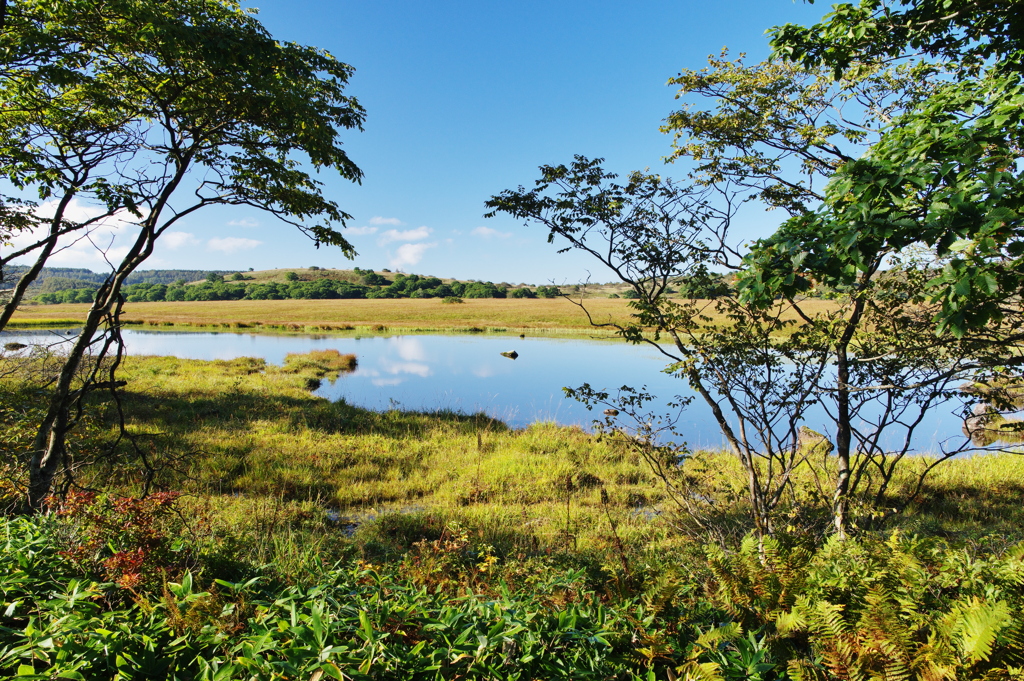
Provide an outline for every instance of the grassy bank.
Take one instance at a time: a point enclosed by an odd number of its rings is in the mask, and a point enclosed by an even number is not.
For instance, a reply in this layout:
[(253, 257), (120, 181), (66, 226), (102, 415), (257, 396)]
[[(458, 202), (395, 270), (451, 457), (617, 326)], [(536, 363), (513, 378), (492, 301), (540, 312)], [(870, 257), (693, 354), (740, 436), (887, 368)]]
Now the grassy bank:
[[(396, 331), (431, 331), (435, 332), (475, 330), (519, 334), (574, 334), (601, 335), (601, 331), (591, 326), (585, 313), (578, 307), (563, 299), (467, 299), (461, 304), (445, 304), (436, 299), (380, 299), (376, 300), (289, 300), (131, 303), (125, 304), (123, 320), (160, 326), (202, 327), (209, 326), (294, 331), (371, 331), (382, 327)], [(12, 327), (83, 319), (88, 309), (83, 303), (82, 304), (23, 306), (12, 320)], [(626, 323), (631, 311), (625, 299), (591, 298), (585, 303), (595, 322), (615, 321)], [(809, 306), (832, 307), (830, 301), (810, 301)]]

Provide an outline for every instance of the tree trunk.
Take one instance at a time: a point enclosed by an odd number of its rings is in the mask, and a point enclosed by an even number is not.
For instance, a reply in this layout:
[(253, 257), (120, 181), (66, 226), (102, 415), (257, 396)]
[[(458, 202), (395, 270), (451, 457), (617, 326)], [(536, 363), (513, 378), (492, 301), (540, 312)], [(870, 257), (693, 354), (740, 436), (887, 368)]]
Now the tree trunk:
[(76, 400), (81, 399), (83, 388), (73, 391), (73, 383), (96, 332), (109, 312), (110, 305), (119, 293), (119, 286), (115, 286), (113, 281), (107, 281), (97, 292), (95, 301), (77, 338), (64, 363), (54, 388), (47, 412), (37, 431), (33, 454), (30, 460), (28, 502), (30, 509), (39, 509), (52, 489), (54, 480), (66, 461), (66, 434), (69, 429), (70, 411)]
[(68, 192), (61, 200), (51, 221), (49, 233), (32, 267), (22, 275), (12, 292), (11, 298), (0, 312), (0, 332), (5, 328), (20, 304), (27, 289), (35, 280), (45, 265), (56, 245), (60, 234), (63, 217), (68, 205), (75, 196), (74, 192)]
[[(836, 532), (840, 539), (846, 539), (849, 529), (849, 516), (850, 462), (852, 446), (852, 428), (850, 406), (850, 370), (849, 347), (862, 316), (864, 308), (863, 300), (857, 299), (845, 329), (837, 345), (837, 393), (836, 438), (837, 478), (833, 498), (833, 524)], [(866, 286), (870, 279), (869, 272), (862, 281), (862, 287)]]

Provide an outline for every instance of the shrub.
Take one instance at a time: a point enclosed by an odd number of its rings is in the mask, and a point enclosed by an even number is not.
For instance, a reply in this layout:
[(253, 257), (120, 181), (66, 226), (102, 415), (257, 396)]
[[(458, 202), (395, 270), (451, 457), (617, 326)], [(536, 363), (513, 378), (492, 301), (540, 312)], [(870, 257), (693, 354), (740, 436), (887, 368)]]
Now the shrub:
[(62, 554), (89, 572), (124, 589), (155, 588), (165, 579), (178, 576), (193, 563), (189, 553), (182, 549), (181, 537), (183, 525), (174, 507), (180, 493), (162, 492), (142, 498), (107, 496), (72, 491), (57, 508), (58, 516), (72, 521), (78, 527), (78, 535)]
[(558, 287), (550, 286), (541, 286), (537, 288), (536, 293), (539, 297), (546, 298), (554, 298), (560, 296), (561, 292)]

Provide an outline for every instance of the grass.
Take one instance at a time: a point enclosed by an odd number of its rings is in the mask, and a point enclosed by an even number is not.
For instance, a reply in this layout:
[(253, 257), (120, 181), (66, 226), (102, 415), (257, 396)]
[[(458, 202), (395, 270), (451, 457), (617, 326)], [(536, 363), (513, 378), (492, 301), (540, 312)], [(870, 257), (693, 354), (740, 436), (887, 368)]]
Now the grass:
[[(456, 516), (476, 526), (528, 528), (522, 541), (554, 546), (565, 542), (566, 480), (573, 480), (569, 529), (577, 543), (589, 543), (601, 530), (600, 485), (607, 486), (616, 502), (616, 513), (625, 512), (624, 531), (647, 531), (648, 521), (630, 511), (630, 505), (657, 501), (656, 487), (643, 466), (610, 443), (597, 443), (580, 429), (541, 423), (517, 432), (483, 414), (374, 412), (311, 396), (305, 381), (320, 372), (317, 356), (294, 357), (279, 369), (252, 358), (213, 363), (169, 358), (127, 358), (124, 375), (129, 382), (127, 401), (132, 404), (130, 426), (136, 437), (148, 442), (168, 461), (186, 461), (190, 492), (277, 498), (290, 502), (314, 501), (357, 517), (390, 509), (424, 508)], [(163, 484), (174, 487), (180, 484), (169, 470)], [(329, 358), (344, 364), (346, 356)]]
[(75, 305), (76, 308), (81, 308), (81, 310), (74, 310), (72, 314), (80, 315), (73, 318), (59, 318), (24, 316), (20, 315), (8, 323), (8, 328), (26, 328), (39, 327), (72, 326), (81, 324), (87, 314), (89, 305)]
[[(258, 328), (262, 331), (312, 331), (403, 332), (454, 332), (478, 329), (490, 332), (514, 334), (560, 334), (602, 336), (612, 333), (591, 326), (586, 315), (580, 308), (563, 299), (466, 299), (462, 305), (447, 305), (438, 299), (379, 299), (375, 300), (312, 300), (127, 303), (122, 317), (128, 323), (182, 327)], [(40, 326), (60, 323), (67, 324), (83, 319), (88, 309), (86, 304), (23, 306), (13, 319), (19, 324)], [(595, 321), (627, 322), (631, 311), (626, 300), (599, 298), (586, 300), (586, 306)], [(831, 301), (808, 301), (805, 306), (813, 310), (834, 308)]]

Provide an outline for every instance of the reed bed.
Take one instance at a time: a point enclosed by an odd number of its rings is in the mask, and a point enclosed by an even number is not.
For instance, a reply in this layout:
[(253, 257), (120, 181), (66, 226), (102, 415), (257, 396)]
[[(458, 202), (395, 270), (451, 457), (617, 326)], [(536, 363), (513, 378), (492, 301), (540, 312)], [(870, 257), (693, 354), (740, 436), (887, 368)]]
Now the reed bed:
[[(322, 380), (354, 368), (357, 358), (330, 350), (289, 357), (281, 368), (253, 358), (208, 362), (167, 357), (127, 357), (125, 361), (127, 424), (135, 445), (146, 447), (159, 471), (156, 482), (161, 488), (184, 490), (213, 505), (275, 499), (289, 509), (311, 503), (322, 520), (328, 512), (358, 525), (367, 517), (390, 513), (429, 512), (497, 534), (516, 527), (520, 543), (551, 548), (607, 546), (613, 524), (620, 540), (647, 549), (664, 541), (679, 543), (692, 525), (666, 497), (662, 484), (628, 442), (611, 436), (599, 439), (580, 428), (541, 422), (517, 431), (482, 413), (370, 411), (341, 402), (331, 403), (308, 392)], [(1009, 454), (966, 457), (940, 465), (919, 497), (895, 522), (912, 530), (971, 536), (997, 531), (1011, 537), (1020, 536), (1024, 515), (1016, 502), (1024, 488), (1024, 458)], [(683, 466), (703, 481), (695, 493), (711, 499), (721, 511), (715, 520), (739, 537), (745, 532), (744, 477), (734, 456), (723, 452), (702, 452)], [(797, 470), (794, 523), (812, 523), (816, 507), (827, 524), (827, 500), (816, 499), (813, 475), (831, 474), (826, 463), (815, 470)], [(84, 434), (94, 449), (115, 438), (112, 405), (104, 403)], [(893, 486), (893, 496), (904, 495), (928, 457), (907, 458)], [(111, 479), (106, 469), (96, 469), (96, 484), (113, 482), (127, 493), (137, 491), (134, 472), (124, 470)], [(16, 418), (18, 399), (8, 379), (10, 419)]]

